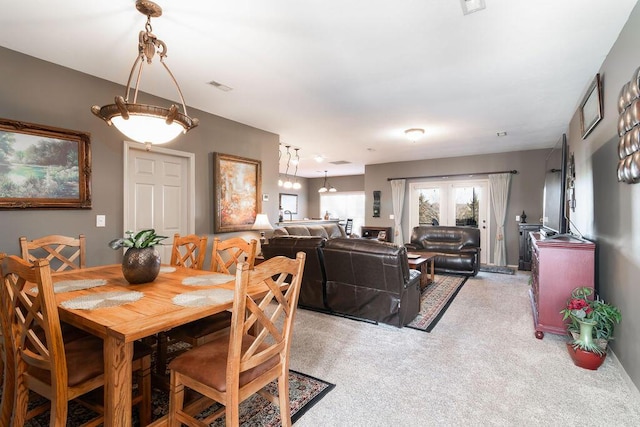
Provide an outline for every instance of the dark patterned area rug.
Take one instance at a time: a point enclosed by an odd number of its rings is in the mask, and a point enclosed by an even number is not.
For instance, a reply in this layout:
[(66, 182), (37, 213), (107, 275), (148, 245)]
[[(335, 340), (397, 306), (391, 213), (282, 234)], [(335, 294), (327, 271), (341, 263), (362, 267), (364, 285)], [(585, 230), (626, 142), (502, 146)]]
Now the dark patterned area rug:
[[(296, 421), (308, 410), (325, 396), (335, 385), (299, 372), (290, 370), (289, 379), (291, 416), (292, 422)], [(240, 420), (242, 426), (261, 426), (275, 427), (281, 425), (279, 408), (259, 395), (254, 395), (241, 403)], [(72, 401), (69, 405), (69, 410), (67, 426), (79, 426), (95, 417), (95, 413), (79, 404)], [(154, 388), (152, 392), (152, 419), (156, 420), (166, 414), (168, 410), (168, 392)], [(29, 421), (24, 427), (44, 427), (49, 426), (49, 411)], [(43, 398), (33, 394), (30, 400), (30, 407), (43, 403)], [(266, 387), (268, 391), (277, 396), (277, 382), (274, 381)], [(225, 425), (224, 415), (209, 426), (221, 427)], [(182, 349), (189, 346), (183, 343), (170, 346), (169, 351)], [(215, 404), (202, 413), (203, 417), (221, 407)], [(133, 409), (133, 426), (139, 425), (137, 409)], [(0, 398), (2, 394), (2, 387), (0, 383)], [(167, 357), (171, 358), (170, 352)]]
[(420, 311), (417, 317), (407, 325), (407, 327), (424, 331), (429, 332), (434, 328), (468, 278), (465, 276), (441, 275), (435, 275), (434, 282), (427, 286), (421, 294), (421, 298)]

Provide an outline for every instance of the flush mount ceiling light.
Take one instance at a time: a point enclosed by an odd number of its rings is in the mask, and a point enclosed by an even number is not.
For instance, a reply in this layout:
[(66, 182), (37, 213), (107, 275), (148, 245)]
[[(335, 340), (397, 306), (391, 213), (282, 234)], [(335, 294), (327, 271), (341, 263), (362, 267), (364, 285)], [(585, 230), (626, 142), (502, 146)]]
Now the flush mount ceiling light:
[(415, 142), (423, 136), (425, 132), (424, 129), (420, 128), (413, 128), (405, 130), (405, 134), (410, 141), (415, 143)]
[(464, 15), (467, 15), (480, 10), (486, 9), (485, 0), (460, 0)]
[[(147, 16), (145, 30), (139, 33), (138, 54), (130, 73), (125, 92), (125, 97), (115, 96), (115, 103), (100, 107), (96, 105), (91, 108), (92, 113), (102, 119), (109, 125), (114, 125), (119, 131), (132, 140), (146, 144), (148, 150), (151, 144), (162, 144), (171, 141), (181, 133), (185, 133), (199, 124), (198, 119), (189, 117), (181, 90), (175, 78), (164, 61), (168, 50), (165, 43), (152, 34), (151, 17), (158, 17), (162, 15), (162, 8), (150, 0), (136, 0), (136, 9), (141, 13)], [(174, 103), (170, 108), (136, 103), (143, 69), (145, 62), (151, 65), (154, 53), (158, 53), (161, 62), (176, 87), (182, 106), (183, 113)], [(132, 89), (131, 84), (134, 74), (136, 74), (135, 85)], [(133, 90), (133, 98), (130, 103), (129, 96)]]

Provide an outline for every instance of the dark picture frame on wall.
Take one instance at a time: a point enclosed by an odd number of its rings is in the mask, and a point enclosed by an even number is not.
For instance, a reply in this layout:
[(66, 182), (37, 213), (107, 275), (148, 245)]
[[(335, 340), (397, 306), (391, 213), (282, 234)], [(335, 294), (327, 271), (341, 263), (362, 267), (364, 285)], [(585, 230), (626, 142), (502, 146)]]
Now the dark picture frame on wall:
[(219, 153), (214, 153), (214, 189), (215, 195), (214, 204), (214, 233), (221, 233), (237, 231), (250, 230), (256, 218), (257, 214), (261, 212), (261, 200), (258, 196), (261, 192), (261, 161), (237, 156)]
[(0, 118), (0, 209), (90, 209), (92, 205), (91, 196), (91, 154), (89, 133)]
[(580, 112), (581, 127), (582, 139), (585, 139), (589, 134), (603, 118), (602, 97), (602, 91), (600, 74), (596, 74), (581, 102), (579, 110)]

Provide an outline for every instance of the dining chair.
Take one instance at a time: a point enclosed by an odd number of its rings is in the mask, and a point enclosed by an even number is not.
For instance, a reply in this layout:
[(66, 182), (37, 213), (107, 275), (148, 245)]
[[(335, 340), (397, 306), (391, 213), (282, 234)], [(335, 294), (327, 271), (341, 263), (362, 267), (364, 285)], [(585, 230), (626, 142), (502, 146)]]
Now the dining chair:
[[(104, 371), (103, 342), (100, 338), (85, 334), (66, 339), (60, 325), (49, 263), (46, 259), (36, 259), (32, 264), (16, 256), (0, 257), (1, 286), (3, 309), (7, 309), (3, 324), (5, 343), (10, 337), (13, 351), (15, 400), (13, 404), (13, 425), (21, 426), (29, 419), (50, 409), (50, 426), (66, 426), (68, 401), (76, 399), (80, 403), (100, 414), (88, 423), (89, 427), (103, 422), (102, 405), (80, 399), (83, 395), (104, 386)], [(134, 352), (133, 368), (138, 384), (138, 392), (131, 401), (139, 405), (140, 424), (145, 425), (150, 422), (151, 410), (150, 349), (139, 347)], [(28, 409), (30, 390), (47, 399), (51, 402), (36, 408)]]
[[(239, 405), (252, 395), (258, 393), (280, 408), (281, 424), (286, 427), (291, 425), (289, 395), (289, 358), (293, 326), (305, 260), (305, 253), (298, 252), (295, 259), (280, 256), (269, 259), (251, 271), (249, 263), (240, 263), (236, 272), (231, 327), (228, 333), (210, 342), (186, 352), (170, 362), (169, 426), (175, 427), (183, 423), (189, 426), (204, 426), (226, 413), (226, 426), (239, 426)], [(193, 416), (212, 405), (212, 400), (224, 406), (203, 420), (196, 420)], [(200, 399), (185, 405), (185, 387), (203, 395)], [(248, 291), (259, 286), (269, 289), (265, 295), (254, 299)], [(278, 384), (278, 398), (263, 388), (276, 379)], [(258, 330), (257, 335), (250, 335), (252, 330)]]
[(207, 240), (207, 236), (200, 236), (193, 234), (181, 236), (177, 232), (174, 236), (170, 262), (171, 266), (182, 266), (195, 269), (203, 269), (206, 255)]
[(59, 235), (51, 235), (39, 238), (29, 241), (24, 236), (19, 238), (22, 253), (22, 257), (25, 261), (32, 262), (37, 259), (44, 258), (50, 262), (50, 267), (53, 271), (58, 272), (70, 269), (86, 268), (86, 261), (85, 236), (81, 233), (78, 238)]
[(257, 239), (252, 239), (248, 242), (240, 237), (236, 237), (221, 241), (218, 237), (214, 238), (211, 258), (210, 269), (212, 271), (227, 274), (235, 274), (235, 267), (238, 263), (243, 261), (249, 264), (249, 268), (253, 270), (257, 248)]
[[(5, 339), (5, 337), (11, 337), (11, 329), (10, 324), (9, 311), (4, 294), (0, 288), (0, 383), (2, 386), (2, 397), (0, 401), (0, 426), (10, 426), (13, 407), (14, 378), (12, 366), (13, 366), (13, 350), (10, 339)], [(6, 256), (6, 253), (0, 253), (0, 259)]]
[[(250, 270), (254, 267), (257, 245), (257, 240), (253, 239), (248, 242), (241, 238), (236, 237), (222, 241), (216, 237), (213, 242), (212, 259), (210, 270), (218, 273), (229, 274), (236, 273), (236, 263), (244, 261), (250, 265)], [(197, 347), (222, 335), (229, 329), (231, 320), (231, 312), (225, 311), (174, 328), (164, 333), (169, 339), (186, 342), (193, 347)], [(158, 338), (158, 361), (156, 373), (163, 376), (166, 369), (166, 351), (167, 341), (161, 333)]]

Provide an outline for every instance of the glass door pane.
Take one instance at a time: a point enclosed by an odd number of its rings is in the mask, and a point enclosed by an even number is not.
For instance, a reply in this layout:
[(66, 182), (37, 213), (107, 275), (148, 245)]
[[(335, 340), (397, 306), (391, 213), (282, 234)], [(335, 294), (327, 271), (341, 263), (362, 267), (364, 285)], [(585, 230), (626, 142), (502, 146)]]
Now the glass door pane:
[(426, 189), (422, 189), (418, 190), (418, 218), (419, 225), (439, 225), (441, 220), (440, 214), (441, 196), (440, 188), (430, 188)]
[(455, 213), (455, 222), (456, 226), (465, 226), (478, 227), (480, 207), (480, 198), (483, 197), (480, 186), (465, 186), (463, 187), (454, 187)]

